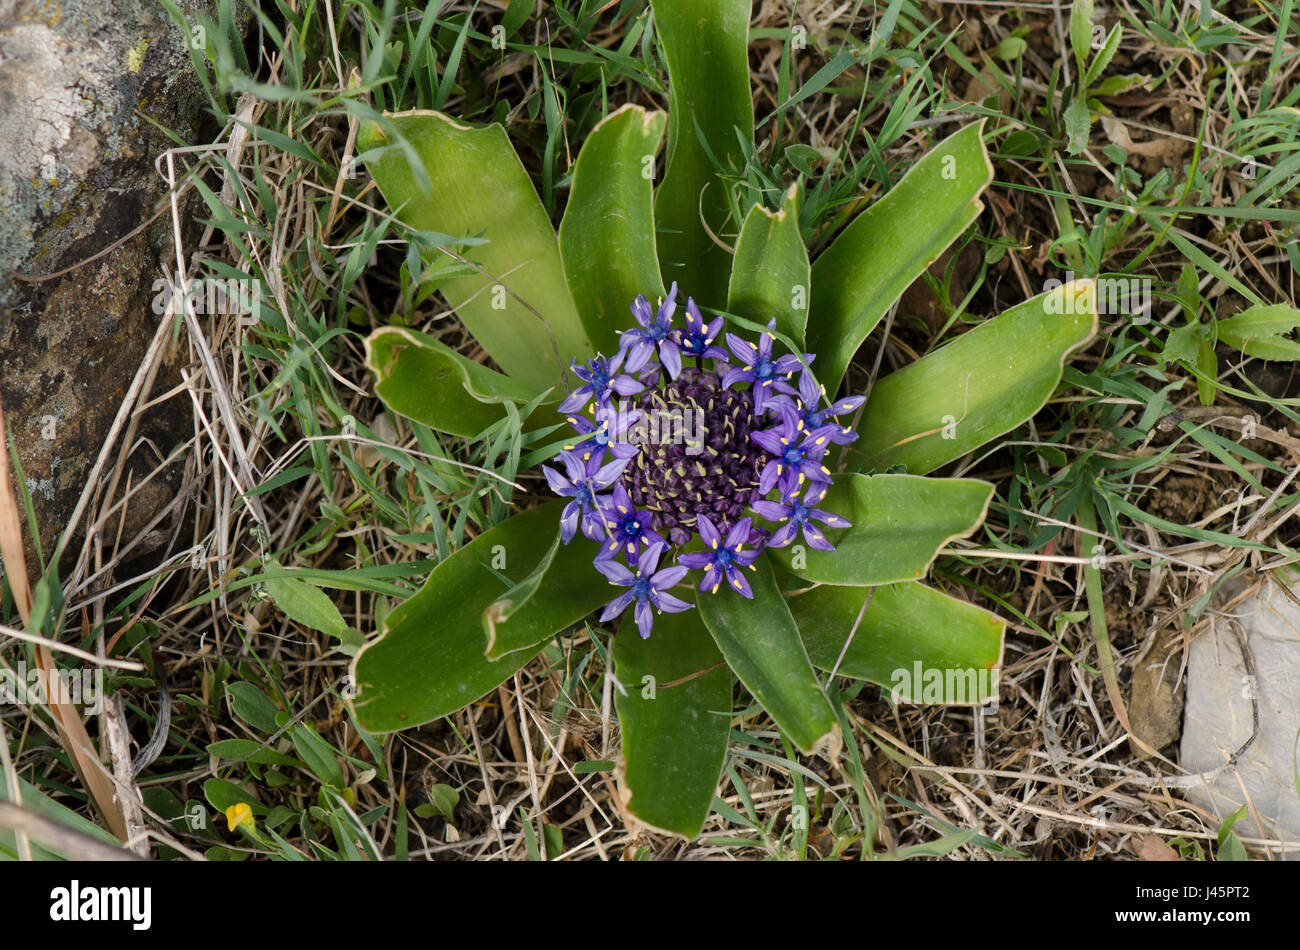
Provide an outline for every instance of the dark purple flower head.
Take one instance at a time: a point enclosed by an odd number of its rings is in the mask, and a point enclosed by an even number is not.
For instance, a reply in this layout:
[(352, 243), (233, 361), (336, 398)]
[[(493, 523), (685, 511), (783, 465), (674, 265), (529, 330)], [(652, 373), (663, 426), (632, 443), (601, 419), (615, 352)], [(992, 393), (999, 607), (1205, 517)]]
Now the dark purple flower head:
[(649, 638), (653, 622), (652, 608), (673, 613), (689, 609), (692, 605), (666, 592), (684, 578), (688, 570), (685, 566), (679, 565), (657, 570), (658, 561), (666, 546), (660, 543), (646, 548), (637, 559), (635, 573), (616, 560), (598, 560), (594, 566), (613, 584), (630, 588), (608, 603), (600, 616), (602, 623), (622, 614), (627, 606), (635, 602), (634, 618), (642, 638)]
[[(607, 362), (602, 355), (573, 370), (583, 384), (561, 405), (579, 438), (560, 455), (565, 474), (547, 466), (544, 471), (553, 491), (570, 500), (561, 517), (562, 540), (568, 544), (578, 529), (601, 545), (594, 566), (611, 583), (628, 588), (607, 605), (600, 620), (614, 619), (635, 603), (634, 619), (642, 636), (649, 636), (655, 612), (687, 610), (692, 604), (669, 593), (692, 569), (704, 572), (695, 596), (754, 596), (744, 570), (753, 568), (764, 547), (789, 545), (801, 530), (808, 545), (825, 550), (830, 544), (815, 523), (848, 528), (846, 520), (814, 506), (824, 498), (833, 476), (824, 459), (830, 444), (851, 441), (853, 433), (834, 419), (859, 407), (860, 396), (830, 403), (808, 368), (814, 355), (774, 354), (774, 320), (755, 345), (734, 334), (725, 334), (729, 350), (713, 344), (725, 325), (722, 315), (707, 323), (692, 298), (687, 298), (685, 328), (671, 326), (678, 291), (675, 283), (657, 310), (642, 296), (631, 305), (638, 325), (622, 333), (618, 353)], [(752, 513), (777, 524), (771, 533), (753, 524)], [(594, 422), (576, 412), (593, 400)], [(677, 562), (660, 570), (659, 561), (667, 555)], [(684, 550), (699, 538), (706, 550)], [(682, 355), (696, 358), (690, 367), (682, 366)], [(803, 367), (797, 389), (790, 380)]]
[(681, 354), (671, 327), (671, 319), (676, 307), (677, 285), (674, 281), (667, 297), (660, 303), (656, 313), (644, 296), (638, 296), (630, 308), (640, 327), (625, 330), (620, 337), (619, 354), (627, 356), (627, 370), (634, 373), (646, 366), (657, 351), (660, 362), (671, 378), (675, 379), (681, 371)]
[(608, 362), (603, 356), (597, 355), (585, 366), (571, 360), (571, 371), (583, 382), (558, 407), (561, 413), (578, 412), (595, 396), (597, 410), (609, 411), (612, 394), (629, 396), (639, 393), (644, 389), (644, 384), (627, 375), (618, 375), (618, 369), (624, 357), (621, 352)]

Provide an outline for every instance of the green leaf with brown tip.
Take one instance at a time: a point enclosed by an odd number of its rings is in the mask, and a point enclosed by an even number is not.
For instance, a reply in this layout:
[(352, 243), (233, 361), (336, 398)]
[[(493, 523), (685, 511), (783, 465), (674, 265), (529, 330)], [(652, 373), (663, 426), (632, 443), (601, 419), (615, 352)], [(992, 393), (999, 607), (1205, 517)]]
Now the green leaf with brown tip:
[[(358, 149), (368, 151), (391, 145), (369, 158), (366, 165), (397, 218), (415, 230), (461, 237), (483, 236), (487, 243), (463, 250), (480, 272), (446, 280), (439, 288), (467, 328), (504, 372), (536, 393), (558, 385), (571, 359), (588, 360), (594, 353), (565, 282), (556, 234), (528, 175), (500, 124), (474, 129), (437, 112), (420, 111), (386, 115), (383, 128), (374, 123), (363, 124)], [(418, 160), (418, 170), (411, 166), (411, 149)], [(388, 138), (399, 135), (409, 149)], [(428, 179), (429, 190), (421, 188), (421, 178)]]
[(860, 438), (847, 448), (853, 465), (859, 469), (885, 469), (899, 464), (915, 474), (930, 472), (997, 437), (1032, 417), (1055, 391), (1067, 356), (1093, 339), (1097, 326), (1094, 282), (1082, 279), (1035, 297), (1001, 314), (879, 381), (868, 395), (857, 430)]
[(610, 355), (617, 351), (619, 332), (631, 325), (630, 304), (641, 293), (653, 301), (664, 294), (656, 248), (653, 207), (653, 170), (667, 119), (666, 114), (627, 104), (601, 121), (588, 136), (575, 163), (571, 191), (559, 232), (560, 249), (567, 283), (588, 334), (597, 351)]
[(798, 187), (796, 183), (787, 191), (781, 210), (772, 213), (760, 204), (754, 205), (747, 214), (736, 245), (728, 291), (727, 311), (761, 324), (775, 318), (777, 330), (789, 336), (802, 348), (804, 342), (811, 286), (810, 265), (799, 224)]
[(823, 552), (807, 545), (800, 534), (789, 547), (769, 549), (770, 556), (793, 574), (823, 584), (870, 586), (922, 578), (938, 551), (951, 540), (969, 535), (983, 520), (994, 488), (990, 483), (972, 479), (947, 479), (905, 475), (839, 475), (829, 493), (816, 507), (849, 521), (851, 528), (834, 528), (815, 522), (836, 549)]
[(521, 406), (537, 396), (529, 387), (466, 358), (430, 336), (408, 328), (386, 327), (373, 331), (366, 341), (366, 365), (374, 375), (376, 393), (390, 410), (437, 430), (467, 437), (474, 437), (505, 416), (503, 403), (512, 402)]
[(806, 334), (808, 349), (818, 355), (814, 370), (829, 392), (835, 393), (855, 352), (891, 306), (934, 260), (974, 222), (983, 207), (979, 197), (991, 181), (994, 173), (982, 140), (983, 120), (955, 132), (921, 158), (891, 190), (855, 218), (812, 265), (813, 305)]
[[(936, 702), (932, 689), (937, 676), (946, 689), (940, 702), (978, 704), (991, 697), (989, 672), (1000, 668), (1006, 622), (989, 612), (917, 582), (906, 582), (870, 588), (823, 585), (789, 597), (788, 604), (814, 664), (820, 669), (898, 689), (898, 699), (909, 702)], [(948, 690), (949, 683), (960, 688)]]

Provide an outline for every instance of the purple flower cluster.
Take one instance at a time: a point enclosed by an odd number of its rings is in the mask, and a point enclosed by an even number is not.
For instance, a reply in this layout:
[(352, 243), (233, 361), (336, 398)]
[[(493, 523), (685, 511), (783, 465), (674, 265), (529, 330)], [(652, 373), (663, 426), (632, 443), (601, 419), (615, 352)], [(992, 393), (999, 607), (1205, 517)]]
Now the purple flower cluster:
[[(723, 328), (722, 316), (706, 323), (693, 299), (686, 300), (684, 327), (674, 327), (677, 285), (656, 308), (639, 295), (630, 307), (637, 324), (621, 334), (617, 355), (570, 366), (580, 385), (559, 405), (579, 438), (558, 455), (561, 469), (544, 465), (547, 482), (557, 495), (570, 499), (561, 516), (562, 539), (567, 545), (578, 531), (601, 545), (593, 566), (611, 583), (626, 589), (608, 603), (599, 619), (609, 621), (634, 605), (634, 617), (642, 638), (650, 635), (655, 611), (680, 612), (692, 605), (668, 592), (694, 570), (704, 571), (698, 591), (715, 595), (724, 585), (745, 598), (754, 596), (745, 575), (764, 548), (788, 546), (800, 535), (811, 548), (833, 550), (818, 524), (837, 529), (851, 526), (842, 516), (817, 508), (832, 484), (825, 456), (831, 444), (849, 444), (857, 435), (836, 419), (855, 411), (864, 401), (860, 396), (830, 402), (809, 369), (813, 354), (773, 356), (774, 334), (767, 332), (755, 344), (726, 332), (726, 347), (714, 344)], [(777, 525), (770, 533), (754, 524), (749, 512)], [(669, 550), (677, 556), (674, 565), (659, 566)]]

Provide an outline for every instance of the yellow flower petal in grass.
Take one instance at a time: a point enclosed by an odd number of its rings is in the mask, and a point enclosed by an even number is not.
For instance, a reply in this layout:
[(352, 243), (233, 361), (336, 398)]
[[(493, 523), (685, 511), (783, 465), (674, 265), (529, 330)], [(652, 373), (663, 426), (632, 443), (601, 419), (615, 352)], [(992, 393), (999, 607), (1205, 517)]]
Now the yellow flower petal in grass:
[(232, 832), (247, 822), (251, 831), (254, 823), (251, 807), (247, 803), (239, 802), (228, 807), (225, 811), (228, 826)]

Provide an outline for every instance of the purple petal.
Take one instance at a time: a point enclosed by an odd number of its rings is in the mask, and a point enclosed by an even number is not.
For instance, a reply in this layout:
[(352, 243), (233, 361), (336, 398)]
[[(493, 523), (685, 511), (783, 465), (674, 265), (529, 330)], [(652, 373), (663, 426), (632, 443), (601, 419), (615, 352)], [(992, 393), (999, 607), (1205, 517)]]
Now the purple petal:
[(808, 517), (814, 520), (819, 521), (832, 528), (847, 528), (852, 526), (850, 522), (838, 515), (833, 513), (818, 509), (813, 509), (808, 512)]
[(679, 564), (667, 567), (654, 573), (650, 581), (652, 588), (659, 590), (666, 590), (681, 582), (688, 572), (688, 567)]
[(628, 590), (623, 592), (607, 604), (599, 618), (601, 622), (609, 621), (622, 614), (626, 608), (635, 596), (632, 590)]
[(626, 375), (620, 375), (613, 378), (608, 385), (610, 389), (622, 396), (629, 396), (642, 392), (645, 387), (642, 383), (630, 376)]
[(635, 575), (621, 562), (609, 560), (602, 560), (594, 564), (595, 568), (612, 583), (627, 586), (632, 584), (635, 580)]
[(679, 563), (691, 569), (697, 569), (706, 568), (713, 560), (713, 555), (709, 552), (690, 552), (679, 555)]
[(650, 635), (653, 623), (653, 615), (652, 608), (647, 598), (643, 598), (637, 601), (635, 612), (635, 620), (642, 639), (647, 639)]
[(649, 361), (654, 352), (654, 344), (642, 336), (629, 348), (625, 367), (627, 372), (634, 373), (642, 369)]
[(749, 599), (753, 599), (753, 594), (749, 584), (741, 571), (734, 567), (729, 567), (727, 571), (727, 578), (730, 585), (736, 592)]
[(725, 337), (728, 346), (733, 354), (745, 365), (752, 368), (757, 361), (758, 353), (754, 345), (743, 339), (735, 334), (728, 332)]
[(828, 541), (817, 526), (809, 522), (805, 521), (803, 524), (803, 537), (809, 546), (819, 550), (830, 551), (834, 550), (834, 546)]
[(721, 534), (708, 516), (704, 514), (700, 514), (697, 518), (697, 529), (701, 538), (707, 546), (716, 550), (721, 542)]
[(768, 547), (783, 547), (789, 544), (794, 538), (797, 532), (798, 526), (798, 522), (794, 521), (788, 521), (774, 532), (768, 542)]
[(751, 504), (752, 508), (762, 517), (770, 521), (777, 522), (787, 519), (790, 515), (790, 507), (766, 500), (760, 500)]
[(761, 430), (751, 433), (750, 438), (767, 452), (778, 457), (784, 455), (788, 444), (782, 443), (782, 436), (772, 430)]
[(657, 595), (658, 603), (658, 607), (665, 612), (674, 613), (681, 612), (691, 608), (693, 605), (670, 594), (662, 592)]
[(707, 593), (716, 593), (721, 584), (721, 571), (716, 563), (711, 562), (699, 586), (699, 591)]
[(655, 544), (647, 547), (642, 553), (638, 561), (638, 571), (644, 577), (650, 577), (655, 573), (659, 559), (666, 546), (661, 544)]
[(661, 363), (671, 379), (675, 379), (679, 376), (682, 367), (680, 350), (676, 344), (667, 338), (660, 342), (658, 350)]
[(745, 542), (748, 538), (751, 525), (751, 519), (747, 517), (737, 522), (730, 530), (727, 537), (725, 547), (729, 550), (733, 551)]
[(755, 378), (754, 374), (752, 370), (734, 367), (728, 367), (723, 371), (721, 383), (723, 389), (728, 389), (737, 382), (752, 382)]
[(570, 543), (576, 533), (581, 512), (581, 506), (576, 501), (568, 503), (563, 511), (560, 519), (561, 533), (561, 539), (564, 544)]
[(566, 490), (572, 488), (572, 483), (552, 467), (543, 465), (542, 469), (549, 486), (554, 494), (560, 495)]
[(557, 410), (561, 413), (571, 413), (577, 411), (587, 404), (591, 397), (593, 390), (591, 385), (584, 385), (575, 390), (561, 402)]

